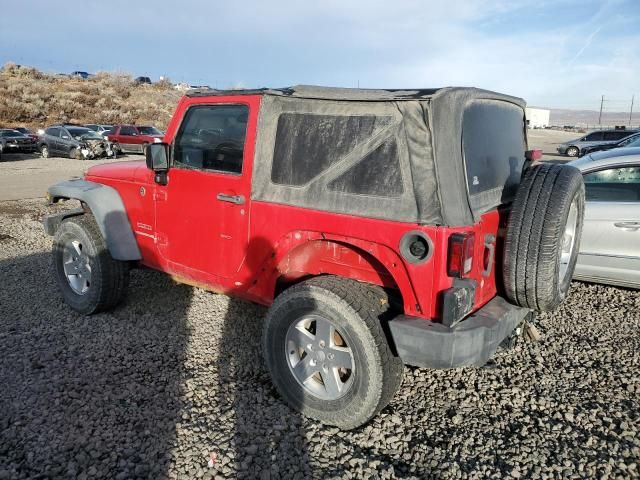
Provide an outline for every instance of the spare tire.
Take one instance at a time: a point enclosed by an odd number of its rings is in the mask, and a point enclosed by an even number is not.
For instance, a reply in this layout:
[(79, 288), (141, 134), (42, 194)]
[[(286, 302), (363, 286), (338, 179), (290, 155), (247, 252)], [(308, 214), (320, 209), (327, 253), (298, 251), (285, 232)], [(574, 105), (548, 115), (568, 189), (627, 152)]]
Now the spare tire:
[(567, 294), (577, 259), (584, 215), (585, 191), (581, 173), (575, 167), (555, 164), (538, 164), (527, 169), (512, 205), (507, 227), (503, 263), (503, 276), (507, 298), (514, 304), (540, 312), (552, 310), (562, 302)]

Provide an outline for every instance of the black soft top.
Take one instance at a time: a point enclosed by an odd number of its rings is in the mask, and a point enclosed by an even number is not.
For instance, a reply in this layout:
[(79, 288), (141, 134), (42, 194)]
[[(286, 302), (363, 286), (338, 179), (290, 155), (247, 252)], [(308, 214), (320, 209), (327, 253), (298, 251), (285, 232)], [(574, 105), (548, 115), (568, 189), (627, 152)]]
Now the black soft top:
[[(475, 88), (457, 87), (422, 89), (360, 89), (308, 86), (303, 85), (279, 89), (223, 90), (204, 89), (189, 91), (187, 97), (262, 95), (252, 180), (252, 199), (349, 214), (426, 224), (451, 225), (468, 225), (478, 221), (483, 212), (510, 201), (521, 171), (526, 147), (525, 102), (520, 98)], [(463, 139), (463, 127), (468, 130)]]
[(455, 91), (475, 92), (479, 94), (485, 93), (494, 98), (498, 96), (505, 100), (524, 106), (525, 102), (520, 98), (480, 89), (468, 87), (457, 87), (384, 89), (368, 89), (331, 87), (307, 85), (298, 85), (290, 87), (276, 88), (244, 89), (230, 89), (222, 90), (206, 88), (189, 90), (186, 94), (187, 97), (244, 95), (260, 95), (329, 100), (362, 101), (390, 101), (413, 100), (428, 100), (437, 95)]

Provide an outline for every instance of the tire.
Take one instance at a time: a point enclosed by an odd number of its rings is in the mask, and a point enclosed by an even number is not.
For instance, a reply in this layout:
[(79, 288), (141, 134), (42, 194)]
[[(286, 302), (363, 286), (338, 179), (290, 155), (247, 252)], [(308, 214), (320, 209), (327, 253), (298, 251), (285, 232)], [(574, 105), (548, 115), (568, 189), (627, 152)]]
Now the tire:
[(117, 156), (122, 154), (122, 150), (118, 143), (113, 143), (111, 148), (114, 154), (114, 158), (117, 158)]
[(578, 157), (580, 153), (580, 152), (579, 148), (575, 146), (570, 146), (566, 151), (567, 156), (572, 157)]
[(76, 148), (72, 148), (69, 152), (69, 158), (78, 160), (82, 159), (80, 151)]
[(50, 152), (48, 147), (46, 144), (42, 144), (44, 145), (41, 145), (40, 150), (42, 157), (43, 158), (49, 158), (50, 154)]
[[(382, 324), (392, 313), (386, 293), (382, 288), (332, 276), (323, 276), (314, 278), (291, 287), (278, 296), (268, 313), (263, 330), (263, 353), (275, 387), (283, 398), (291, 407), (316, 420), (345, 429), (351, 429), (361, 426), (373, 417), (391, 401), (402, 382), (403, 362), (392, 353), (384, 333)], [(314, 335), (307, 331), (303, 341), (315, 345), (313, 352), (305, 347), (299, 363), (308, 357), (310, 366), (316, 358), (317, 362), (309, 371), (317, 369), (316, 375), (309, 377), (306, 386), (298, 380), (294, 372), (298, 364), (293, 362), (302, 349), (293, 347), (289, 339), (289, 332), (299, 333), (295, 326), (307, 318), (314, 319), (311, 328), (315, 327)], [(339, 353), (345, 353), (345, 345), (350, 352), (352, 365), (351, 370), (346, 369), (348, 378), (343, 383), (343, 377), (334, 366), (322, 371), (325, 360), (340, 365)], [(322, 345), (318, 324), (319, 319), (327, 320), (339, 335), (329, 333), (332, 345)], [(341, 385), (342, 392), (332, 394), (328, 385)], [(331, 373), (336, 382), (325, 381)]]
[(585, 189), (581, 174), (576, 168), (567, 165), (539, 164), (528, 169), (514, 200), (508, 222), (504, 251), (503, 272), (505, 291), (508, 299), (514, 304), (540, 312), (554, 310), (567, 296), (577, 259), (584, 215)]
[[(66, 303), (79, 313), (89, 315), (113, 308), (123, 300), (127, 290), (129, 278), (129, 267), (127, 262), (114, 260), (110, 255), (98, 226), (93, 216), (86, 214), (65, 219), (60, 225), (54, 237), (53, 252), (54, 264), (59, 287)], [(81, 273), (68, 275), (71, 270)], [(76, 266), (72, 265), (77, 257)], [(65, 273), (65, 262), (68, 268)]]
[(149, 144), (147, 143), (143, 143), (142, 146), (142, 155), (145, 155), (146, 157), (146, 151), (148, 147)]

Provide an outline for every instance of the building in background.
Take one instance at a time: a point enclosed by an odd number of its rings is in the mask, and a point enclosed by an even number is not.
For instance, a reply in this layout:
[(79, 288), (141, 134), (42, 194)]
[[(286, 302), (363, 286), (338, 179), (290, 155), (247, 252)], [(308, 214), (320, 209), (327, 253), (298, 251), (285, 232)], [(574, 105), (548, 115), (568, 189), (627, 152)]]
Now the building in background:
[(539, 108), (527, 107), (526, 112), (527, 126), (530, 128), (545, 128), (549, 125), (550, 113), (550, 109), (543, 109)]

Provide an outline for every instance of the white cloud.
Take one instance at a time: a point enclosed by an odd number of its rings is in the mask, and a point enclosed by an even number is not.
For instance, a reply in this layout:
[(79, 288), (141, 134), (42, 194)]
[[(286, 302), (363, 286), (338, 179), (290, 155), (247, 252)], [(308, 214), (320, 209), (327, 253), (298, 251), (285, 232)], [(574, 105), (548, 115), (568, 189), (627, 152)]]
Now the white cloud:
[[(444, 0), (440, 1), (398, 0), (327, 0), (323, 2), (301, 2), (292, 0), (221, 2), (157, 0), (152, 9), (145, 3), (113, 0), (106, 9), (101, 3), (67, 0), (63, 10), (48, 0), (33, 4), (39, 14), (30, 19), (30, 28), (0, 22), (0, 59), (25, 62), (45, 58), (50, 69), (73, 63), (75, 69), (114, 68), (167, 75), (194, 83), (207, 83), (221, 87), (237, 83), (252, 86), (278, 86), (299, 82), (346, 86), (385, 87), (467, 85), (483, 87), (521, 96), (533, 104), (566, 107), (583, 107), (592, 101), (595, 108), (601, 94), (625, 98), (633, 94), (640, 71), (639, 32), (636, 27), (640, 13), (636, 0), (602, 2), (598, 0)], [(68, 35), (68, 29), (50, 29), (50, 25), (70, 24), (82, 43)], [(5, 5), (7, 19), (19, 3)], [(98, 46), (85, 40), (99, 37)], [(57, 45), (56, 49), (43, 48), (46, 44)], [(42, 38), (32, 32), (47, 32)]]

